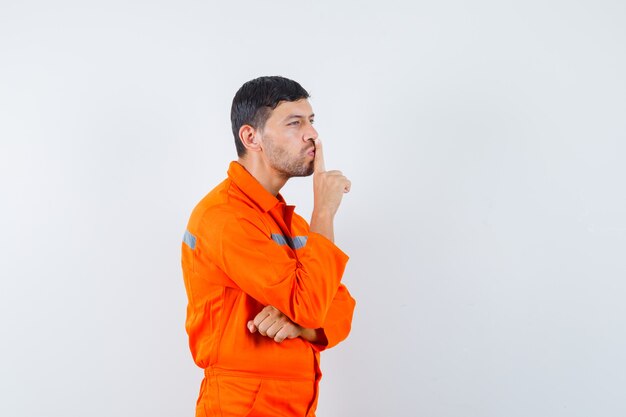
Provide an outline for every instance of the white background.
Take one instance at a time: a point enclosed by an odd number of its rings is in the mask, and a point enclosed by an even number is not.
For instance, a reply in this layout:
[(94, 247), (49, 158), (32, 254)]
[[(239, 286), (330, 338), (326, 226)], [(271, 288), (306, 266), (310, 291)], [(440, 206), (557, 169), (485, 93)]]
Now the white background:
[[(228, 162), (236, 157), (229, 122), (230, 102), (241, 83), (261, 75), (283, 75), (298, 81), (311, 93), (318, 129), (325, 140), (328, 168), (342, 169), (354, 182), (336, 220), (337, 243), (352, 256), (344, 279), (358, 303), (350, 339), (322, 356), (324, 373), (318, 416), (427, 416), (431, 417), (626, 416), (626, 167), (626, 4), (615, 0), (309, 2), (275, 1), (219, 2), (183, 1), (1, 1), (0, 6), (0, 415), (9, 417), (130, 416), (192, 416), (202, 373), (192, 362), (183, 326), (186, 302), (180, 266), (180, 242), (192, 207), (224, 177)], [(307, 217), (311, 209), (311, 179), (290, 181), (283, 194)]]

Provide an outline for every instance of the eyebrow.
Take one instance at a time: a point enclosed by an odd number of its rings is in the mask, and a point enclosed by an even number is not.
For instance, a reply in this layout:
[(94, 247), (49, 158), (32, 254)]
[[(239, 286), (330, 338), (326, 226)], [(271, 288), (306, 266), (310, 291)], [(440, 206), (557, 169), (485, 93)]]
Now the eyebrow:
[[(306, 118), (306, 116), (299, 114), (291, 114), (289, 115), (282, 120), (285, 121), (286, 121), (293, 118), (300, 118), (298, 119)], [(310, 118), (314, 118), (315, 116), (315, 114), (313, 113), (308, 116)]]

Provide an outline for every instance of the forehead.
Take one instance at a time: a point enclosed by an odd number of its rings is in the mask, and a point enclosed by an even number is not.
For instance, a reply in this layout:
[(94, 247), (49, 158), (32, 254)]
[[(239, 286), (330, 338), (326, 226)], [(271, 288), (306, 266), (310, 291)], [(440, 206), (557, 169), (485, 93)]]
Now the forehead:
[(307, 99), (302, 99), (295, 101), (284, 101), (280, 102), (276, 108), (272, 112), (270, 119), (282, 119), (286, 117), (295, 116), (308, 117), (312, 115), (313, 113), (312, 107)]

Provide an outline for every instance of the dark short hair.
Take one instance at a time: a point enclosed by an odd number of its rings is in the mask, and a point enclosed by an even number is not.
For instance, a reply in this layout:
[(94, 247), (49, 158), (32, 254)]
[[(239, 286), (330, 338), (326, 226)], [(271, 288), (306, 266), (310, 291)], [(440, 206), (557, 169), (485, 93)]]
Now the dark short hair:
[(280, 76), (263, 76), (247, 82), (238, 90), (233, 99), (231, 110), (231, 123), (238, 156), (241, 157), (245, 155), (246, 150), (239, 138), (239, 131), (242, 125), (249, 125), (257, 129), (262, 129), (270, 115), (271, 111), (277, 107), (280, 102), (285, 101), (296, 101), (302, 99), (306, 99), (310, 97), (309, 93), (297, 82)]

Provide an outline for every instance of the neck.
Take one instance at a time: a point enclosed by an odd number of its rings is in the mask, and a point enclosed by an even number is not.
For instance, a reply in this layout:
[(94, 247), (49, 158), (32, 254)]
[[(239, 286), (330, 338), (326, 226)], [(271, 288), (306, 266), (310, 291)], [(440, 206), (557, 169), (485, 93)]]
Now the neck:
[(248, 155), (239, 158), (238, 161), (270, 194), (277, 196), (280, 191), (287, 181), (287, 178), (283, 178), (282, 176), (278, 175), (276, 171), (265, 163), (261, 158), (255, 158), (249, 157), (255, 155)]

